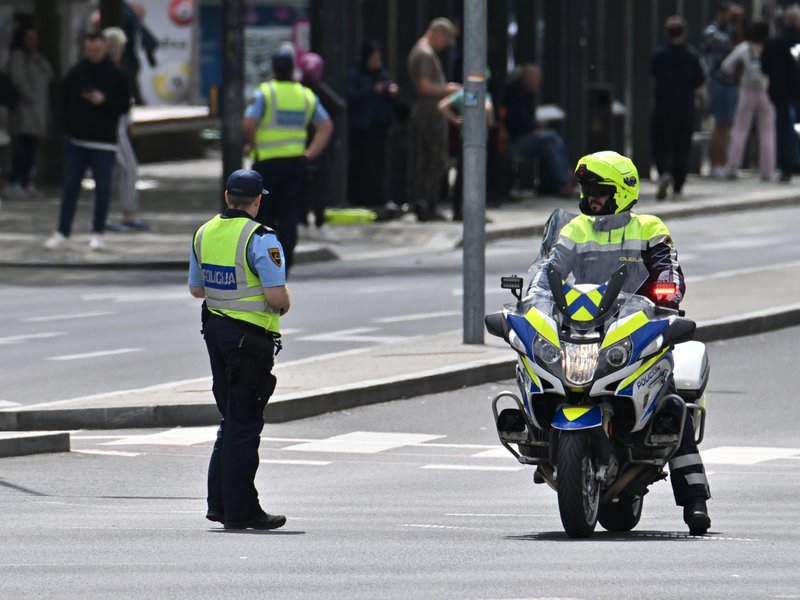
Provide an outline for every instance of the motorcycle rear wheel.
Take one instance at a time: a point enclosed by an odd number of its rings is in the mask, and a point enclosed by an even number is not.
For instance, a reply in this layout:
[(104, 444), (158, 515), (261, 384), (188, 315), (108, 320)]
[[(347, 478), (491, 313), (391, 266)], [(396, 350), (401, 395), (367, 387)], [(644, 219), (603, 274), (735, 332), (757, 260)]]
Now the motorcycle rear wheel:
[(620, 498), (618, 502), (614, 503), (602, 503), (599, 508), (599, 514), (598, 518), (601, 526), (610, 532), (625, 532), (630, 531), (638, 524), (642, 513), (643, 499), (640, 495), (635, 497), (626, 499)]
[(598, 519), (600, 486), (596, 478), (596, 470), (587, 433), (582, 431), (561, 431), (559, 438), (558, 447), (557, 492), (560, 515), (565, 532), (572, 538), (588, 538), (594, 530)]

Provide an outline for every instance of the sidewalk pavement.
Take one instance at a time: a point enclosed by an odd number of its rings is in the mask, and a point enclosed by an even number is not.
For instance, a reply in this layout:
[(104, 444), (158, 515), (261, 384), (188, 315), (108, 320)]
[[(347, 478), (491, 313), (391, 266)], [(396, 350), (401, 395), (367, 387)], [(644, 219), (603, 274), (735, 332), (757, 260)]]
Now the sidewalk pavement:
[[(513, 377), (514, 355), (502, 341), (487, 335), (485, 345), (463, 345), (460, 330), (327, 356), (277, 364), (278, 389), (267, 407), (267, 421), (280, 422), (362, 405), (439, 392)], [(141, 166), (143, 218), (151, 227), (146, 233), (108, 233), (108, 252), (98, 253), (88, 251), (89, 193), (85, 193), (77, 216), (73, 248), (55, 255), (41, 248), (58, 209), (57, 190), (42, 201), (5, 201), (0, 217), (0, 267), (186, 269), (191, 233), (214, 212), (220, 176), (219, 160)], [(220, 419), (212, 399), (210, 377), (201, 379), (0, 411), (0, 431), (64, 430), (88, 428), (135, 428), (210, 425)], [(698, 324), (698, 340), (709, 341), (744, 335), (800, 324), (800, 306), (793, 291), (772, 282), (798, 280), (800, 266), (788, 266), (777, 272), (748, 274), (748, 286), (769, 289), (771, 294), (740, 294), (741, 281), (733, 276), (692, 282), (692, 292), (682, 306)], [(400, 220), (334, 228), (336, 240), (310, 242), (302, 238), (296, 252), (297, 264), (323, 260), (377, 260), (388, 253), (454, 249), (461, 244), (461, 224), (447, 222), (417, 223), (406, 217)], [(694, 177), (687, 183), (688, 200), (655, 202), (653, 183), (643, 182), (638, 211), (657, 214), (665, 219), (751, 208), (800, 204), (800, 190), (785, 184), (761, 182), (756, 176), (728, 182)], [(576, 200), (527, 197), (487, 210), (486, 240), (539, 235), (551, 211), (557, 207), (576, 208)], [(51, 451), (65, 451), (62, 438)], [(9, 443), (0, 441), (0, 457)]]

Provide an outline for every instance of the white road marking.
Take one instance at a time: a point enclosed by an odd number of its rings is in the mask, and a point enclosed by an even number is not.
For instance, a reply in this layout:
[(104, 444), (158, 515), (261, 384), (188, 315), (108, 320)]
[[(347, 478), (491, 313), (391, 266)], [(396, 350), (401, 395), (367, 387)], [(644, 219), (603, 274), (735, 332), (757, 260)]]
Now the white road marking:
[(20, 403), (12, 402), (13, 401), (0, 400), (0, 408), (9, 408), (18, 406), (22, 405)]
[(120, 451), (84, 449), (79, 450), (72, 450), (72, 452), (84, 454), (95, 455), (111, 456), (128, 457), (133, 457), (140, 456), (142, 453)]
[(302, 328), (283, 328), (282, 326), (281, 331), (281, 335), (285, 337), (285, 336), (294, 335), (296, 334), (305, 332), (306, 330)]
[(77, 313), (71, 314), (53, 315), (33, 317), (22, 319), (23, 322), (44, 322), (68, 320), (87, 318), (110, 315), (115, 313), (107, 311), (98, 311), (96, 312)]
[(475, 471), (518, 471), (522, 469), (522, 466), (496, 466), (474, 465), (439, 464), (428, 464), (421, 467), (421, 469), (436, 470), (452, 470)]
[(156, 445), (179, 446), (190, 446), (215, 440), (218, 426), (208, 426), (206, 427), (187, 427), (183, 428), (179, 427), (151, 434), (127, 436), (111, 442), (107, 442), (101, 445)]
[(392, 317), (388, 317), (373, 319), (373, 323), (379, 323), (383, 324), (405, 322), (409, 322), (427, 319), (432, 319), (459, 315), (461, 314), (461, 310), (451, 310), (449, 311), (443, 311), (424, 313), (404, 315)]
[(416, 444), (444, 437), (439, 435), (373, 432), (358, 431), (308, 443), (294, 445), (282, 449), (286, 451), (319, 452), (342, 453), (371, 454), (412, 444)]
[(362, 334), (370, 333), (378, 330), (378, 328), (370, 327), (357, 328), (347, 329), (312, 335), (299, 337), (296, 341), (314, 342), (353, 342), (376, 343), (387, 343), (405, 341), (410, 338), (406, 336), (371, 336)]
[(359, 294), (368, 294), (385, 293), (408, 290), (408, 286), (403, 284), (393, 284), (391, 285), (381, 285), (361, 288), (354, 291), (354, 293)]
[(15, 336), (0, 337), (0, 345), (9, 345), (36, 339), (46, 339), (65, 335), (66, 332), (44, 332), (42, 333), (37, 333), (17, 335)]
[(511, 456), (510, 452), (503, 447), (498, 448), (494, 448), (481, 452), (471, 455), (471, 457), (476, 458), (506, 458)]
[(82, 359), (103, 357), (138, 352), (143, 351), (145, 348), (122, 348), (110, 350), (98, 351), (78, 354), (64, 355), (51, 357), (47, 357), (47, 360), (60, 361), (78, 360)]
[(545, 518), (558, 517), (558, 515), (550, 514), (513, 514), (499, 513), (495, 514), (491, 513), (446, 513), (445, 516), (464, 517), (498, 518)]
[[(714, 272), (702, 275), (687, 277), (685, 282), (690, 283), (697, 281), (702, 281), (712, 279), (735, 277), (768, 271), (778, 270), (800, 266), (800, 261), (793, 261), (789, 262), (770, 264), (725, 271)], [(774, 241), (769, 244), (774, 246)]]
[(95, 293), (82, 295), (83, 301), (111, 301), (117, 303), (130, 303), (145, 302), (157, 304), (162, 301), (185, 301), (189, 295), (188, 290), (172, 291), (174, 290), (150, 290), (146, 292)]
[(302, 460), (280, 459), (261, 459), (259, 463), (276, 464), (301, 465), (320, 466), (326, 466), (332, 463), (329, 461)]
[(704, 463), (738, 465), (752, 465), (771, 460), (790, 458), (800, 456), (800, 448), (749, 447), (722, 446), (703, 451), (701, 453)]

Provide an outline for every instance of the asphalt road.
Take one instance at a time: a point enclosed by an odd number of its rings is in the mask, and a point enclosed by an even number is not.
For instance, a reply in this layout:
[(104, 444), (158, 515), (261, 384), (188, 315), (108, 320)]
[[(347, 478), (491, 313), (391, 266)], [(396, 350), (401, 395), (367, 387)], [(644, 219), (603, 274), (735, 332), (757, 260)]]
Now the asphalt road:
[[(0, 292), (1, 345), (5, 362), (0, 377), (0, 406), (41, 403), (204, 377), (209, 375), (204, 345), (199, 335), (199, 302), (189, 297), (183, 272), (96, 271), (0, 269), (4, 284)], [(283, 362), (377, 345), (427, 333), (457, 330), (462, 327), (462, 255), (458, 250), (424, 253), (414, 247), (394, 254), (383, 252), (380, 259), (356, 259), (345, 249), (343, 261), (297, 266), (290, 281), (294, 308), (283, 320), (286, 348), (278, 359)], [(758, 294), (760, 290), (747, 288), (748, 277), (770, 264), (797, 264), (796, 233), (800, 219), (800, 208), (785, 208), (669, 221), (691, 290), (692, 281), (721, 274), (742, 273), (742, 294)], [(518, 239), (493, 242), (487, 248), (486, 311), (495, 310), (512, 297), (499, 288), (499, 276), (512, 273), (525, 274), (538, 249), (538, 241)]]
[(666, 481), (655, 485), (646, 497), (641, 525), (630, 534), (611, 534), (599, 529), (590, 540), (570, 540), (561, 529), (554, 492), (531, 483), (532, 468), (519, 466), (496, 442), (488, 399), (510, 381), (266, 426), (257, 481), (266, 510), (288, 514), (287, 527), (272, 533), (232, 533), (204, 520), (204, 478), (214, 428), (73, 432), (73, 453), (3, 459), (0, 474), (0, 508), (4, 522), (0, 545), (0, 598), (174, 598), (225, 597), (298, 599), (321, 598), (597, 599), (642, 598), (766, 599), (800, 597), (800, 522), (796, 517), (800, 480), (795, 354), (800, 327), (710, 345), (709, 424), (703, 448), (713, 493), (711, 534), (702, 538), (689, 537)]

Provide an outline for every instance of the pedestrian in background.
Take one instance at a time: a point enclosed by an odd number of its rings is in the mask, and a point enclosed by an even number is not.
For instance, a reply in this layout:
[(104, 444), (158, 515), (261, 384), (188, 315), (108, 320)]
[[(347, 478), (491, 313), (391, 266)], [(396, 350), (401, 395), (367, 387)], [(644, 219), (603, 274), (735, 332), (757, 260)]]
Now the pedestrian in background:
[(410, 77), (416, 96), (411, 112), (411, 124), (413, 132), (413, 155), (416, 190), (414, 198), (414, 211), (419, 221), (444, 220), (444, 216), (438, 212), (437, 207), (440, 191), (448, 166), (448, 127), (446, 119), (439, 113), (437, 105), (440, 99), (462, 87), (458, 83), (447, 82), (440, 59), (437, 54), (449, 48), (455, 40), (455, 29), (453, 23), (445, 18), (437, 18), (430, 23), (424, 35), (419, 39), (410, 52), (407, 63)]
[(91, 167), (95, 183), (95, 201), (90, 250), (101, 250), (105, 248), (104, 234), (109, 202), (114, 164), (116, 159), (118, 123), (121, 116), (130, 109), (131, 97), (127, 77), (108, 57), (106, 41), (101, 31), (91, 30), (84, 34), (84, 58), (70, 69), (62, 83), (58, 108), (61, 125), (66, 134), (64, 148), (64, 187), (61, 202), (58, 228), (45, 243), (45, 249), (54, 250), (64, 247), (70, 235), (83, 177), (87, 167)]
[(20, 198), (41, 196), (32, 180), (35, 169), (40, 139), (46, 138), (51, 127), (49, 86), (54, 74), (52, 67), (40, 52), (40, 42), (38, 33), (33, 27), (22, 27), (16, 31), (11, 47), (9, 66), (9, 76), (18, 94), (16, 107), (10, 112), (9, 127), (13, 139), (11, 170), (8, 179), (9, 195)]
[(539, 176), (538, 193), (544, 195), (556, 195), (571, 197), (573, 192), (569, 170), (568, 153), (563, 139), (557, 131), (538, 122), (536, 118), (536, 103), (542, 80), (542, 73), (540, 67), (534, 64), (523, 64), (511, 76), (505, 92), (504, 103), (505, 110), (504, 125), (509, 138), (512, 153), (527, 160), (538, 159), (541, 165)]
[(761, 69), (761, 56), (770, 32), (769, 24), (762, 21), (755, 21), (748, 27), (747, 40), (737, 45), (722, 63), (722, 70), (729, 74), (740, 72), (738, 96), (726, 173), (730, 179), (735, 179), (742, 163), (745, 147), (753, 121), (756, 122), (759, 144), (759, 169), (762, 181), (771, 181), (775, 168), (775, 110), (767, 92), (769, 79)]
[[(113, 186), (118, 192), (121, 207), (122, 217), (120, 228), (124, 231), (141, 231), (148, 228), (137, 216), (140, 209), (139, 194), (136, 185), (138, 178), (138, 161), (131, 142), (131, 110), (120, 116), (118, 127), (118, 146), (114, 171)], [(121, 28), (111, 27), (104, 30), (103, 34), (108, 44), (108, 50), (110, 58), (115, 64), (120, 65), (123, 58), (127, 40), (126, 34)], [(107, 228), (112, 228), (107, 222)]]
[(359, 62), (348, 70), (344, 86), (348, 109), (349, 145), (348, 181), (349, 185), (348, 197), (352, 205), (374, 208), (384, 207), (388, 200), (388, 188), (386, 179), (387, 141), (388, 132), (394, 122), (394, 100), (400, 92), (397, 84), (392, 81), (388, 72), (383, 66), (381, 51), (377, 43), (372, 41), (362, 44)]
[(213, 394), (222, 419), (217, 434), (208, 470), (207, 520), (223, 523), (225, 529), (276, 529), (286, 524), (285, 516), (268, 514), (261, 508), (254, 482), (259, 463), (258, 449), (264, 422), (264, 409), (277, 384), (272, 372), (275, 350), (280, 348), (279, 318), (290, 309), (290, 297), (285, 282), (285, 264), (282, 248), (274, 233), (259, 224), (255, 219), (267, 190), (263, 189), (261, 176), (253, 170), (237, 170), (227, 179), (225, 192), (226, 210), (197, 229), (193, 239), (188, 282), (191, 296), (204, 299), (202, 314), (202, 330), (210, 360), (213, 380)]
[[(457, 91), (442, 99), (437, 106), (439, 110), (452, 126), (461, 133), (463, 125), (464, 103), (464, 89)], [(463, 221), (463, 144), (459, 144), (458, 148), (456, 178), (452, 189), (450, 193), (453, 207), (453, 221)], [(491, 129), (495, 127), (494, 107), (491, 95), (487, 90), (485, 97), (484, 108), (486, 116), (487, 129)], [(487, 168), (486, 184), (489, 185), (489, 173)]]
[(666, 44), (658, 48), (651, 59), (650, 72), (654, 80), (654, 106), (651, 119), (651, 139), (655, 164), (659, 175), (656, 193), (656, 200), (664, 200), (671, 185), (675, 195), (680, 197), (687, 176), (692, 134), (695, 122), (695, 99), (698, 88), (705, 82), (705, 74), (699, 58), (693, 49), (686, 44), (688, 30), (686, 21), (680, 16), (670, 16), (665, 23)]
[[(332, 141), (333, 148), (324, 150), (317, 160), (307, 165), (307, 176), (302, 189), (302, 212), (300, 223), (311, 237), (333, 240), (334, 235), (325, 221), (325, 210), (328, 205), (328, 190), (335, 185), (333, 178), (336, 167), (335, 156), (335, 149), (341, 142), (334, 137)], [(320, 55), (312, 52), (306, 52), (300, 60), (301, 83), (314, 93), (334, 123), (343, 115), (346, 109), (346, 102), (323, 79), (324, 61)], [(313, 139), (315, 126), (309, 123), (308, 140)], [(312, 218), (314, 225), (308, 225), (309, 214)]]
[(800, 149), (794, 125), (798, 115), (798, 101), (800, 101), (800, 75), (797, 58), (792, 52), (800, 43), (800, 5), (794, 4), (786, 9), (784, 16), (784, 32), (766, 43), (761, 58), (761, 69), (769, 79), (768, 94), (775, 108), (775, 127), (777, 162), (781, 172), (780, 182), (790, 182), (795, 169), (800, 165)]
[(743, 14), (741, 6), (727, 0), (722, 0), (717, 4), (714, 21), (703, 31), (703, 53), (709, 78), (708, 88), (710, 103), (714, 121), (709, 147), (709, 156), (711, 164), (711, 176), (721, 178), (725, 177), (731, 129), (735, 112), (737, 97), (737, 84), (735, 76), (729, 75), (722, 70), (722, 63), (741, 37)]
[[(308, 88), (293, 80), (294, 66), (294, 55), (281, 49), (272, 56), (273, 79), (260, 85), (255, 92), (253, 100), (246, 110), (243, 123), (244, 139), (253, 160), (253, 169), (260, 174), (271, 195), (270, 202), (262, 204), (256, 219), (275, 230), (285, 253), (287, 275), (293, 263), (293, 255), (297, 240), (297, 230), (303, 210), (301, 192), (306, 176), (307, 162), (317, 159), (329, 142), (334, 130), (332, 120), (316, 95)], [(308, 127), (312, 123), (314, 127), (314, 136), (308, 141)]]

